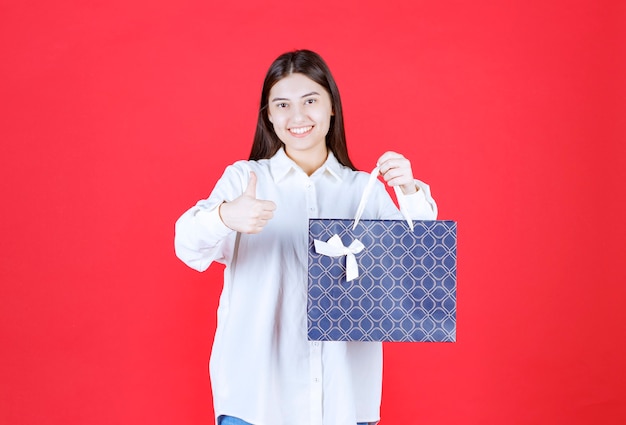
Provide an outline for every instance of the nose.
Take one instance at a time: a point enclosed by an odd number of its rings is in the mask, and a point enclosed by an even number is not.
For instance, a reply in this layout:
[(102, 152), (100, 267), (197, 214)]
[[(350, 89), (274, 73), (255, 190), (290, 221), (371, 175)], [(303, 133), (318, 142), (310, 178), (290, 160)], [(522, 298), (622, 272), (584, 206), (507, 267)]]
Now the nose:
[(303, 122), (305, 119), (305, 114), (306, 116), (304, 109), (302, 105), (294, 105), (292, 109), (292, 118), (291, 116), (292, 121), (296, 122)]

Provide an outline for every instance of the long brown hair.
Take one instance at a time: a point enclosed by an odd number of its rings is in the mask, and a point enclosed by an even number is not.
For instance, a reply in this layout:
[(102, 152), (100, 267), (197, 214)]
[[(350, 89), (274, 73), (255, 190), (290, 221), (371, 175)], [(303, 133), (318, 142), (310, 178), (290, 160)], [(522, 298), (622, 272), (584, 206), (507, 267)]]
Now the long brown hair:
[(326, 137), (326, 144), (341, 164), (356, 170), (348, 155), (343, 118), (341, 101), (337, 85), (325, 61), (316, 53), (309, 50), (298, 50), (280, 55), (271, 65), (266, 75), (262, 90), (256, 130), (249, 160), (269, 159), (282, 147), (282, 143), (276, 134), (270, 121), (267, 113), (269, 93), (272, 87), (280, 80), (294, 73), (301, 73), (325, 88), (330, 96), (334, 114), (331, 118), (329, 131)]

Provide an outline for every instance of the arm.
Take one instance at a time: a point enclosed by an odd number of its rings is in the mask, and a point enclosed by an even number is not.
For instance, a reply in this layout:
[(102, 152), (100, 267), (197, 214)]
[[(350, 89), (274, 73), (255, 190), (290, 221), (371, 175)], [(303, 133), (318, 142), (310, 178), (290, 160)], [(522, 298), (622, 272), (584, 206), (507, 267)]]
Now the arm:
[(256, 199), (256, 187), (257, 177), (246, 162), (242, 161), (227, 168), (210, 195), (208, 199), (199, 201), (196, 205), (184, 213), (176, 222), (174, 243), (176, 254), (184, 263), (196, 270), (205, 271), (214, 260), (226, 264), (231, 258), (234, 248), (236, 232), (247, 233), (259, 233), (273, 216), (273, 211), (276, 207), (274, 202)]
[(176, 221), (174, 245), (177, 257), (190, 267), (198, 271), (205, 271), (213, 261), (226, 263), (227, 253), (227, 247), (234, 245), (235, 232), (223, 224), (219, 216), (219, 204), (214, 206), (211, 197), (206, 200), (200, 201), (193, 207), (188, 210)]
[(418, 189), (415, 193), (408, 195), (401, 193), (398, 195), (404, 199), (398, 199), (399, 206), (406, 208), (410, 217), (416, 220), (437, 220), (438, 209), (436, 203), (431, 194), (429, 185), (419, 180), (414, 179), (414, 183)]
[(243, 179), (243, 167), (237, 163), (226, 168), (222, 176), (218, 181), (208, 198), (197, 202), (197, 204), (188, 210), (176, 221), (175, 230), (174, 246), (177, 257), (190, 267), (198, 271), (205, 271), (214, 260), (226, 264), (230, 249), (234, 246), (235, 232), (223, 223), (219, 214), (219, 208), (222, 203), (236, 198), (242, 194), (244, 186)]

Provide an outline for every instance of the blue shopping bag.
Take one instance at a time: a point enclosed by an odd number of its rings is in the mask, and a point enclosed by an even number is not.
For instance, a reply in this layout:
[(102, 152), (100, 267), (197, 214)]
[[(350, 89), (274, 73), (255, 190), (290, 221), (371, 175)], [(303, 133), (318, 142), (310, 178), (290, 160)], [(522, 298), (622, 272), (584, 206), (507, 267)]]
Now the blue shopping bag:
[[(421, 221), (401, 220), (359, 220), (370, 189), (370, 186), (365, 191), (355, 219), (309, 219), (308, 283), (307, 319), (309, 341), (387, 341), (410, 342), (456, 342), (456, 222), (444, 220)], [(371, 182), (377, 173), (376, 168)]]

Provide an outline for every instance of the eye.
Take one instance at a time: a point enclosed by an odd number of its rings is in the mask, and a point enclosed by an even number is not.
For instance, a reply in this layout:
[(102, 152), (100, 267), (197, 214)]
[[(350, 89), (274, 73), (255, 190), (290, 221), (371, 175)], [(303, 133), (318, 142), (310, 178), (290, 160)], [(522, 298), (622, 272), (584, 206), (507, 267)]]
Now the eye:
[(310, 98), (305, 100), (305, 104), (312, 104), (316, 102), (318, 100), (314, 98)]
[(288, 107), (288, 104), (284, 102), (280, 102), (282, 103), (277, 103), (276, 106), (278, 108), (284, 108)]

